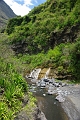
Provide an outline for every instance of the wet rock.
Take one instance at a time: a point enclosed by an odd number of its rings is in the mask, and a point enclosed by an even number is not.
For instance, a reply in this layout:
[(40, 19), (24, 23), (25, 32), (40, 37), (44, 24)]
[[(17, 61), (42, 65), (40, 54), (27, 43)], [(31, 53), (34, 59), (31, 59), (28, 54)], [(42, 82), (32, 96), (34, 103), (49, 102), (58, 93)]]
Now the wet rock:
[(56, 87), (60, 87), (59, 83), (54, 83), (55, 88)]
[(31, 86), (30, 89), (31, 92), (36, 92), (36, 86)]
[(47, 120), (43, 112), (41, 112), (43, 111), (39, 112), (37, 119), (34, 120)]
[(49, 90), (54, 90), (54, 86), (51, 84), (47, 85), (46, 84), (46, 88)]
[(59, 101), (60, 102), (64, 102), (65, 100), (65, 99), (62, 95), (58, 95), (55, 99)]
[(62, 83), (62, 87), (66, 86), (66, 83)]
[(53, 93), (53, 91), (49, 90), (48, 91), (48, 95), (52, 95)]
[(52, 91), (54, 90), (48, 90), (48, 95), (52, 95), (57, 93), (57, 91), (56, 90)]
[(36, 82), (37, 87), (39, 87), (40, 86), (40, 82)]
[(60, 94), (63, 95), (63, 94), (62, 90), (58, 89), (60, 90), (57, 89), (57, 94), (60, 95)]
[(41, 88), (42, 87), (45, 87), (46, 85), (46, 84), (43, 79), (40, 83)]
[(42, 88), (49, 87), (49, 80), (47, 79), (42, 79), (36, 82), (36, 84), (37, 86)]
[(43, 96), (46, 96), (46, 94), (43, 94)]
[(62, 86), (62, 82), (59, 82), (59, 85)]
[(35, 83), (38, 81), (35, 79), (31, 79), (32, 82)]
[(28, 116), (26, 110), (24, 110), (20, 111), (20, 114), (19, 112), (16, 118), (13, 120), (47, 120), (43, 112), (36, 106), (37, 107), (32, 109), (34, 109), (33, 112), (29, 115)]
[(50, 85), (49, 84), (49, 82), (46, 82), (46, 86)]
[(29, 120), (28, 115), (27, 117), (26, 111), (21, 111), (15, 119), (16, 120)]
[(69, 91), (65, 90), (64, 93), (65, 96), (69, 95), (71, 93)]
[(53, 84), (55, 82), (51, 79), (50, 78), (49, 83)]
[(43, 79), (44, 82), (49, 82), (49, 80), (47, 79)]

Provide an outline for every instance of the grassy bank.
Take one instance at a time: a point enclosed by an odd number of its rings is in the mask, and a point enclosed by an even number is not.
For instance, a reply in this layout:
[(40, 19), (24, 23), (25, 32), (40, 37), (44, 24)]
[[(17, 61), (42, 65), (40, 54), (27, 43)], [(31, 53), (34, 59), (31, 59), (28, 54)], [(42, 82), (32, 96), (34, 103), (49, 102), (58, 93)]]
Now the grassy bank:
[[(33, 97), (29, 91), (29, 89), (28, 85), (26, 81), (23, 77), (23, 73), (22, 75), (24, 69), (25, 69), (24, 65), (21, 65), (20, 61), (15, 57), (14, 53), (11, 49), (11, 48), (7, 43), (8, 38), (7, 37), (5, 34), (0, 34), (0, 120), (12, 120), (16, 117), (17, 113), (24, 109), (28, 111), (28, 107), (29, 105), (29, 109), (33, 109), (32, 108), (33, 103), (35, 108), (35, 101), (36, 101), (34, 97)], [(27, 95), (27, 98), (29, 102), (29, 104), (27, 103), (26, 102), (26, 106), (25, 104), (26, 109), (22, 107), (22, 106), (24, 99), (25, 95)], [(26, 112), (26, 113), (27, 114), (28, 112)]]

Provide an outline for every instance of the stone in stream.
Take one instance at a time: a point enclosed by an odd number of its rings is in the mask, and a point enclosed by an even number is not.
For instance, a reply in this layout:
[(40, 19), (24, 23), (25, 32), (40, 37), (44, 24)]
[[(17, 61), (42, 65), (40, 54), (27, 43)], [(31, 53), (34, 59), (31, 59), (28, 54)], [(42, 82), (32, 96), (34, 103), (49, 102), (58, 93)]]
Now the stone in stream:
[(65, 100), (65, 99), (62, 95), (58, 95), (55, 99), (59, 101), (60, 102), (64, 102)]
[(70, 91), (69, 93), (66, 89), (64, 92), (64, 96), (66, 96), (70, 94)]
[(53, 79), (49, 79), (49, 83), (54, 84), (55, 82), (55, 80)]
[(47, 85), (45, 83), (41, 83), (40, 85), (41, 87), (45, 87)]
[(54, 86), (56, 87), (60, 87), (59, 83), (56, 83), (55, 81)]
[(66, 83), (62, 83), (62, 87), (66, 86)]
[(31, 79), (32, 84), (33, 83), (36, 83), (38, 81), (35, 79)]
[(46, 96), (46, 94), (43, 94), (43, 96)]
[(48, 95), (52, 95), (57, 93), (57, 91), (55, 90), (48, 90)]
[(63, 91), (57, 88), (57, 94), (59, 95), (63, 95)]
[(40, 86), (43, 87), (47, 86), (46, 85), (46, 82), (43, 80), (40, 81)]
[(43, 112), (41, 111), (38, 115), (37, 119), (35, 120), (47, 120)]
[(44, 77), (43, 81), (45, 82), (49, 82), (49, 79), (45, 79)]
[(40, 87), (40, 82), (36, 82), (37, 87)]

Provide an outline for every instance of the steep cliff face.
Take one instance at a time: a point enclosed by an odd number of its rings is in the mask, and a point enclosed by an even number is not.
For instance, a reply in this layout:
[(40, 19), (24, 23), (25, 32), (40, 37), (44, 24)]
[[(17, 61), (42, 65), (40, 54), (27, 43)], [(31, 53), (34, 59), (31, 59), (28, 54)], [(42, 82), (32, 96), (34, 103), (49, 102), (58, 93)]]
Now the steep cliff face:
[(0, 28), (4, 26), (9, 18), (12, 18), (16, 16), (15, 14), (9, 6), (2, 0), (0, 0)]

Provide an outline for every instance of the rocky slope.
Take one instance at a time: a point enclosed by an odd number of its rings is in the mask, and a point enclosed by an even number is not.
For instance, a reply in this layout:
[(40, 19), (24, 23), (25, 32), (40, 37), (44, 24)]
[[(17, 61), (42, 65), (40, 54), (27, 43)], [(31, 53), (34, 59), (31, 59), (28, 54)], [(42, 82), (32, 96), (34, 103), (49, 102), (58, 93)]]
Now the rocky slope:
[(9, 6), (2, 0), (0, 0), (0, 28), (5, 25), (8, 19), (11, 18), (15, 17), (16, 15), (15, 14)]

